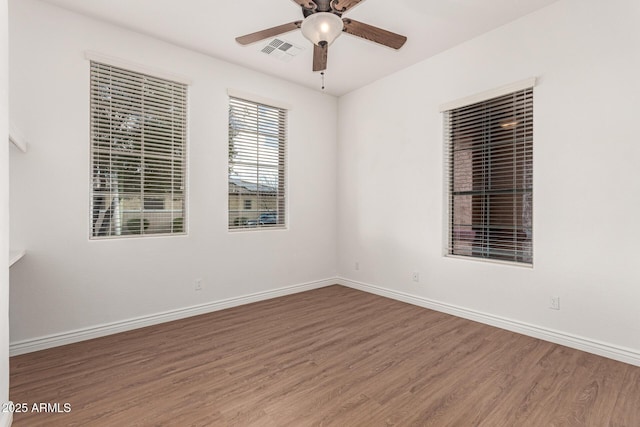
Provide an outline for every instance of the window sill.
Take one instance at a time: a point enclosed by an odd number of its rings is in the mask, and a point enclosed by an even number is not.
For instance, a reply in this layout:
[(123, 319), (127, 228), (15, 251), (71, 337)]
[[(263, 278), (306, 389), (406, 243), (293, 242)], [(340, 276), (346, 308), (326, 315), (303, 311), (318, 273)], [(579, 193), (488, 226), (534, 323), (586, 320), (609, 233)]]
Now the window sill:
[(524, 263), (509, 261), (505, 261), (483, 258), (466, 256), (446, 254), (443, 257), (458, 260), (462, 260), (482, 263), (502, 265), (507, 266), (524, 268), (529, 269), (533, 269), (533, 264)]
[(240, 228), (228, 229), (227, 231), (232, 234), (239, 233), (243, 233), (247, 232), (249, 233), (253, 232), (266, 231), (287, 231), (288, 227), (284, 226), (270, 227), (266, 227), (262, 226), (264, 227), (256, 227)]

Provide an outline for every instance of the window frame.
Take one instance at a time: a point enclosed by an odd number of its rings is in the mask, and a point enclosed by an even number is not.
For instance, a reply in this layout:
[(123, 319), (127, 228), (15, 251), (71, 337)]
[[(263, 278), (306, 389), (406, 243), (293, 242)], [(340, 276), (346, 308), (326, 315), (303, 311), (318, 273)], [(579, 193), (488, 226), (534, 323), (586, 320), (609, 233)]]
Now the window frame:
[[(124, 61), (113, 61), (88, 51), (86, 57), (90, 63), (90, 144), (89, 239), (96, 241), (115, 239), (178, 236), (187, 234), (188, 206), (188, 81), (183, 78), (152, 70)], [(129, 158), (132, 163), (140, 163), (139, 180), (132, 178), (136, 175), (128, 169), (120, 185), (140, 189), (127, 193), (120, 189), (101, 189), (97, 182), (104, 182), (104, 175), (113, 176), (117, 157)], [(116, 145), (118, 131), (124, 132), (111, 117), (118, 114), (130, 114), (130, 121), (137, 120), (135, 131), (128, 128), (128, 134), (119, 138), (129, 140), (130, 150), (123, 149), (124, 144)], [(163, 209), (147, 209), (148, 198), (164, 198)], [(130, 231), (128, 224), (133, 220), (139, 221), (139, 228)], [(156, 223), (151, 231), (147, 231), (149, 222)], [(105, 199), (96, 206), (96, 197)], [(111, 217), (103, 224), (110, 209)], [(128, 199), (130, 206), (125, 206), (127, 196), (133, 197)], [(140, 202), (135, 206), (136, 194)], [(110, 219), (116, 215), (120, 217), (115, 220)], [(125, 102), (129, 107), (122, 107)]]
[[(533, 119), (535, 78), (531, 78), (476, 95), (442, 105), (440, 110), (443, 114), (444, 167), (445, 200), (444, 255), (448, 257), (529, 267), (533, 267), (533, 214), (534, 210), (533, 199)], [(506, 115), (520, 114), (526, 123), (516, 123), (518, 135), (514, 127), (512, 142), (507, 146), (512, 158), (511, 163), (496, 155), (491, 153), (496, 136), (494, 130), (488, 130), (490, 121), (494, 120), (491, 124), (495, 129), (495, 117), (477, 121), (484, 126), (480, 134), (474, 134), (474, 138), (480, 138), (482, 142), (470, 142), (471, 147), (461, 151), (468, 151), (466, 160), (462, 158), (459, 147), (455, 157), (453, 144), (456, 139), (453, 132), (459, 131), (452, 123), (452, 114), (464, 110), (471, 111), (509, 97), (523, 96), (524, 102), (516, 107), (526, 111), (509, 110)], [(508, 202), (491, 207), (500, 213), (493, 213), (487, 208), (488, 200), (500, 192), (509, 196), (502, 196), (504, 201), (510, 196), (512, 200), (510, 213), (513, 217), (511, 225), (512, 231), (503, 232), (498, 230), (496, 239), (496, 225), (500, 226), (500, 219), (495, 219), (508, 211)], [(463, 195), (464, 191), (460, 191), (460, 182), (454, 184), (454, 176), (465, 176), (468, 191), (470, 200), (465, 200), (469, 206), (458, 206), (470, 221), (466, 228), (456, 223), (456, 208), (453, 198)], [(497, 168), (505, 165), (513, 168), (506, 177), (495, 178), (491, 166)], [(500, 186), (512, 181), (513, 188), (502, 188), (498, 191), (491, 180), (500, 181)], [(480, 232), (479, 237), (456, 236), (468, 227), (473, 236)], [(465, 240), (471, 242), (470, 247), (462, 251), (456, 245)], [(477, 216), (478, 205), (482, 210), (482, 216), (489, 216), (478, 223)], [(513, 247), (506, 243), (510, 238), (508, 233), (513, 234)], [(476, 182), (479, 175), (482, 182), (479, 190)], [(482, 165), (482, 172), (478, 173), (478, 165)], [(523, 152), (515, 151), (524, 146)], [(476, 158), (479, 152), (481, 161)], [(499, 170), (504, 175), (504, 169)], [(515, 201), (521, 196), (521, 201)], [(503, 115), (504, 110), (498, 112)]]

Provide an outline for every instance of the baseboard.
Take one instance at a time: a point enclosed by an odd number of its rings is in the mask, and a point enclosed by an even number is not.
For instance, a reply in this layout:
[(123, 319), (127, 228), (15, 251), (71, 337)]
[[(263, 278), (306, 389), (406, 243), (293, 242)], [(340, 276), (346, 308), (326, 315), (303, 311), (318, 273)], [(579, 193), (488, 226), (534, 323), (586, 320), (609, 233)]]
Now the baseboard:
[[(208, 303), (146, 316), (80, 329), (72, 331), (11, 343), (9, 350), (10, 356), (15, 356), (95, 338), (144, 327), (212, 312), (260, 301), (337, 284), (333, 278), (270, 290)], [(0, 427), (4, 427), (1, 423)]]
[[(510, 319), (389, 289), (344, 278), (338, 277), (330, 279), (320, 280), (208, 303), (204, 304), (126, 320), (13, 343), (9, 346), (10, 356), (14, 356), (113, 334), (166, 322), (176, 320), (269, 299), (337, 284), (460, 317), (580, 350), (634, 365), (640, 367), (640, 352), (630, 349)], [(0, 427), (10, 427), (12, 418), (7, 419), (7, 413), (0, 413)]]
[(341, 285), (415, 305), (493, 326), (503, 329), (584, 351), (637, 366), (640, 366), (640, 352), (587, 338), (526, 323), (445, 303), (377, 286), (338, 277), (335, 282)]
[(0, 427), (11, 427), (13, 419), (13, 413), (11, 412), (4, 412), (0, 411)]

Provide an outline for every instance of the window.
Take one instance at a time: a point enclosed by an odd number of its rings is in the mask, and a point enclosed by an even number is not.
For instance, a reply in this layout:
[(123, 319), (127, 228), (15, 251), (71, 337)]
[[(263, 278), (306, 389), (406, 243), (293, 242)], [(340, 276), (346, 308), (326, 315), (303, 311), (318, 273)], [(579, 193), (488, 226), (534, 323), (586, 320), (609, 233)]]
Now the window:
[(91, 237), (95, 239), (133, 235), (139, 236), (183, 233), (185, 212), (186, 130), (187, 85), (92, 61), (90, 76), (91, 156), (92, 185), (91, 190)]
[(229, 116), (229, 157), (228, 180), (229, 189), (228, 198), (228, 226), (230, 230), (268, 228), (283, 228), (285, 224), (285, 155), (287, 110), (234, 97), (230, 97)]
[(533, 120), (533, 88), (529, 87), (477, 103), (445, 111), (445, 132), (448, 169), (449, 201), (449, 235), (448, 254), (532, 264), (532, 260)]
[(163, 210), (164, 208), (164, 198), (153, 198), (145, 197), (144, 202), (144, 210)]

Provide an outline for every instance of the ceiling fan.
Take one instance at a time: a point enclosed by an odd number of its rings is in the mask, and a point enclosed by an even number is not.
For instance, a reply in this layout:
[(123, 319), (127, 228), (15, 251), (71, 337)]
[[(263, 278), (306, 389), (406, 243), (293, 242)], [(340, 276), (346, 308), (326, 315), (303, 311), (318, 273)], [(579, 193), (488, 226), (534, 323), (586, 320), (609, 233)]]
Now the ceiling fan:
[(373, 26), (347, 18), (342, 18), (342, 15), (365, 0), (292, 0), (301, 7), (304, 19), (277, 26), (235, 38), (237, 42), (243, 45), (249, 44), (294, 30), (301, 29), (304, 36), (314, 44), (313, 61), (313, 71), (324, 71), (327, 67), (328, 46), (343, 32), (396, 49), (401, 48), (408, 39), (404, 36)]

